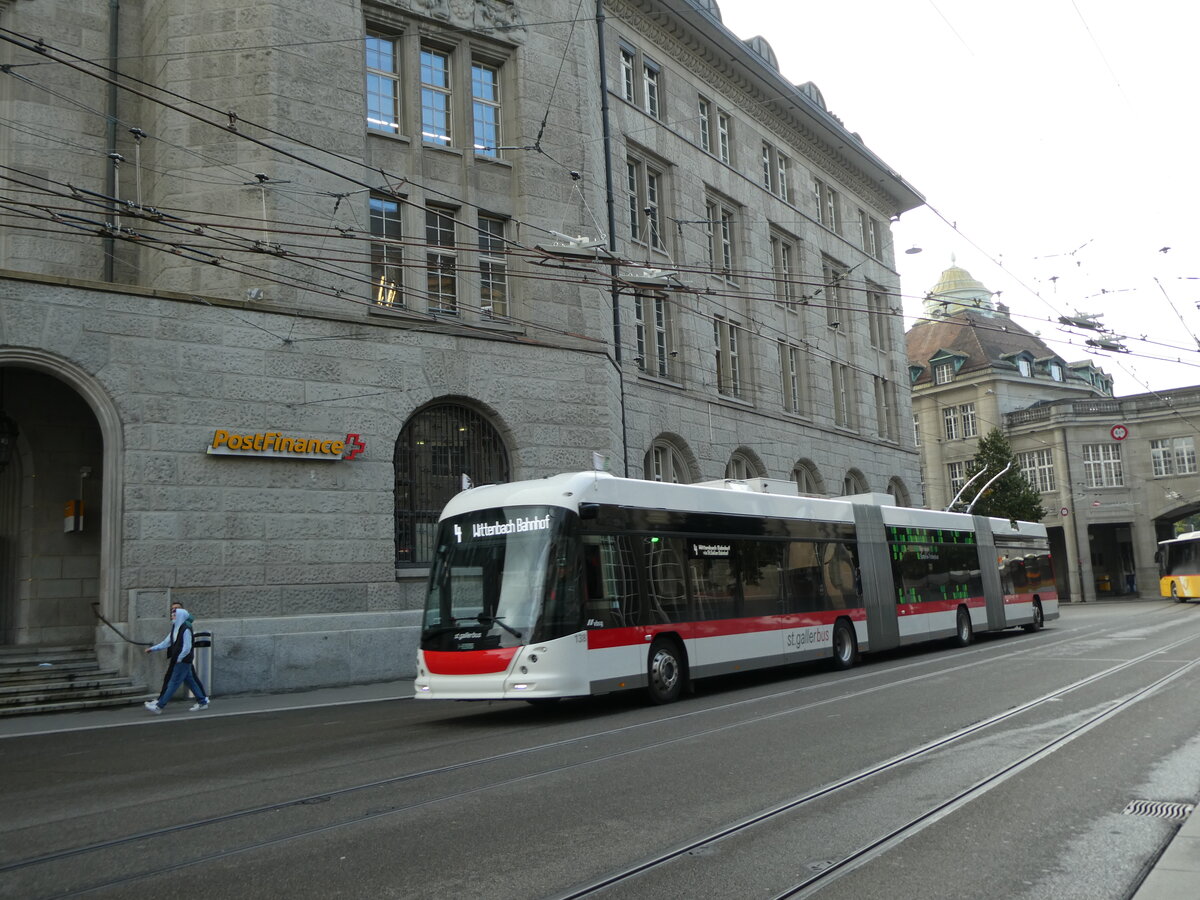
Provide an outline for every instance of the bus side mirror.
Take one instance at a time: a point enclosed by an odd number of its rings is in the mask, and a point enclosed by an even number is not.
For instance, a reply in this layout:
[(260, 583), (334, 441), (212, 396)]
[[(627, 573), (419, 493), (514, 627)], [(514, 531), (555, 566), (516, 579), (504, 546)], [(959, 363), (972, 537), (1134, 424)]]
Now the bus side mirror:
[(598, 518), (599, 508), (599, 504), (595, 503), (580, 503), (578, 510), (578, 515), (581, 520), (591, 520)]

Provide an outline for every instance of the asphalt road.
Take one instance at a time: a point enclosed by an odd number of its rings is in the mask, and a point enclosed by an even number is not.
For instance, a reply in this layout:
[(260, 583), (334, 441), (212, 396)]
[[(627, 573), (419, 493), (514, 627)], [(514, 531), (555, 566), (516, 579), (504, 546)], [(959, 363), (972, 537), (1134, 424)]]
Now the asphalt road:
[(0, 739), (0, 896), (20, 899), (71, 896), (511, 898), (778, 898), (1041, 898), (1093, 900), (1129, 897), (1178, 825), (1167, 807), (1125, 815), (1132, 801), (1196, 802), (1200, 786), (1200, 604), (1133, 602), (1070, 606), (1041, 633), (1004, 632), (962, 649), (931, 647), (878, 656), (843, 674), (815, 666), (708, 681), (673, 707), (653, 707), (628, 694), (549, 707), (398, 701), (231, 716), (146, 717), (135, 725)]

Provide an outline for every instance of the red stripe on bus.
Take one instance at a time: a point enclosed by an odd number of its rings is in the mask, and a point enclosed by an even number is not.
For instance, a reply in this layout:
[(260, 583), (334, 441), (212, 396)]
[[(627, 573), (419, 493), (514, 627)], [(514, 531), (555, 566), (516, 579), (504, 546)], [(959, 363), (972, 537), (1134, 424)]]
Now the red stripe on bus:
[(672, 623), (641, 627), (592, 629), (586, 632), (588, 649), (602, 649), (645, 644), (660, 632), (675, 632), (685, 639), (715, 637), (788, 630), (797, 628), (832, 625), (840, 616), (863, 622), (866, 618), (866, 610), (853, 609), (759, 617)]
[(424, 651), (424, 659), (427, 667), (431, 673), (442, 675), (472, 675), (497, 673), (506, 671), (512, 659), (519, 649), (514, 647), (497, 649), (466, 651)]
[(1004, 595), (1004, 600), (1005, 604), (1019, 604), (1032, 603), (1035, 599), (1035, 594), (1037, 599), (1045, 601), (1058, 601), (1057, 591), (1050, 592), (1039, 590), (1033, 592), (1021, 594), (1012, 594)]

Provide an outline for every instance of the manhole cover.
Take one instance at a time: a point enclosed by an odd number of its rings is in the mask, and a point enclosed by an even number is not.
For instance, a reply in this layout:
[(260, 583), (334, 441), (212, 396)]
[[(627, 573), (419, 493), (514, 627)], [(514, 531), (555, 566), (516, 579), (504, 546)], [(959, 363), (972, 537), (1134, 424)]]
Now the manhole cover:
[(1194, 805), (1185, 803), (1144, 800), (1136, 800), (1129, 803), (1124, 809), (1122, 814), (1167, 819), (1184, 819), (1194, 810)]

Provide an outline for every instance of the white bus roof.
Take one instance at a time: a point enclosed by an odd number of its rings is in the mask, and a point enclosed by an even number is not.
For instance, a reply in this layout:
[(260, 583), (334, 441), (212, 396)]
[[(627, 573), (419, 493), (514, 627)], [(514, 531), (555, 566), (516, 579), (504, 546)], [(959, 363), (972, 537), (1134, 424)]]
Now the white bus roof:
[(1174, 538), (1158, 542), (1159, 545), (1164, 544), (1177, 542), (1192, 541), (1200, 540), (1200, 532), (1189, 532), (1178, 535)]
[[(575, 510), (583, 503), (597, 503), (645, 509), (657, 509), (807, 519), (831, 522), (853, 523), (855, 503), (881, 506), (884, 524), (896, 526), (974, 530), (973, 517), (965, 514), (885, 505), (886, 495), (875, 494), (838, 498), (814, 498), (776, 491), (786, 483), (763, 479), (745, 481), (729, 480), (699, 484), (675, 484), (617, 477), (605, 472), (591, 471), (559, 474), (541, 479), (475, 487), (459, 493), (444, 507), (442, 519), (476, 510), (508, 506), (554, 506)], [(997, 536), (1045, 537), (1046, 531), (1043, 524), (992, 518), (992, 533)]]

